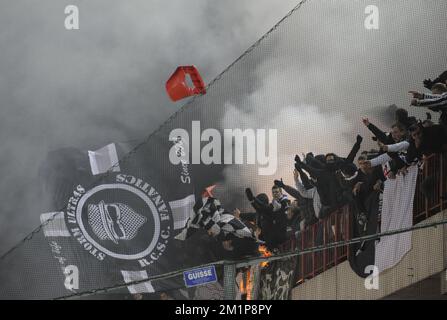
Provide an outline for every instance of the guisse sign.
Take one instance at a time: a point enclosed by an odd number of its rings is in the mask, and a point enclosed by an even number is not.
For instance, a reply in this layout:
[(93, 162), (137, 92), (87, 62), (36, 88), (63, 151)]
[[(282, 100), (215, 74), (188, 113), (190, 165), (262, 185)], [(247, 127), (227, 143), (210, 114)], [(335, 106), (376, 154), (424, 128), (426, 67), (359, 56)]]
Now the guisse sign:
[(201, 285), (206, 283), (210, 283), (218, 281), (217, 280), (216, 271), (214, 266), (209, 266), (211, 267), (207, 267), (195, 269), (187, 271), (184, 272), (184, 279), (186, 287), (191, 287)]

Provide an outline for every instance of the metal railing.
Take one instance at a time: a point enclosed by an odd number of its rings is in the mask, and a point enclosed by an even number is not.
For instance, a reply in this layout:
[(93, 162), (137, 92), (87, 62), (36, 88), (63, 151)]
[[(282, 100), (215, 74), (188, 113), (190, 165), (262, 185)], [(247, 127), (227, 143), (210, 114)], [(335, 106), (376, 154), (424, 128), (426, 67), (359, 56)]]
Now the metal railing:
[[(298, 234), (298, 243), (302, 251), (308, 248), (351, 239), (350, 229), (351, 213), (347, 206), (334, 212), (326, 218), (310, 226)], [(298, 281), (301, 282), (306, 279), (310, 279), (345, 260), (348, 255), (347, 246), (327, 249), (322, 251), (305, 254), (300, 258), (298, 269)]]
[(440, 155), (431, 155), (425, 160), (421, 172), (419, 173), (415, 196), (414, 207), (414, 222), (415, 224), (426, 219), (443, 210), (447, 207), (447, 200), (446, 196), (447, 190), (447, 181), (446, 177), (447, 173), (447, 153)]

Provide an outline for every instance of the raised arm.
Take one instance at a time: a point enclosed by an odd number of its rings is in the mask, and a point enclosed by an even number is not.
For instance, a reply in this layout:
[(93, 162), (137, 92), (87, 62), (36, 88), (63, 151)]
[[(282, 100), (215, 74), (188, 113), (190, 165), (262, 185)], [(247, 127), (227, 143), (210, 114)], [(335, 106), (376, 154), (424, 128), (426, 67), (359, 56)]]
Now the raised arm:
[(352, 163), (353, 163), (354, 160), (357, 154), (360, 149), (361, 143), (363, 139), (360, 135), (357, 135), (356, 142), (353, 146), (349, 154), (346, 159), (347, 162)]
[(262, 202), (257, 198), (255, 198), (250, 188), (246, 188), (246, 190), (245, 190), (247, 198), (251, 203), (254, 209), (260, 212), (262, 212), (268, 210), (270, 207), (270, 205)]
[(425, 107), (430, 109), (434, 111), (438, 111), (440, 110), (447, 109), (447, 93), (445, 93), (441, 95), (431, 95), (430, 98), (420, 99), (415, 99), (412, 101), (412, 105), (420, 107)]
[(384, 164), (392, 159), (387, 153), (383, 153), (377, 157), (370, 160), (369, 160), (371, 167), (379, 166), (380, 165)]
[(308, 176), (302, 169), (298, 167), (299, 168), (295, 168), (294, 172), (295, 182), (299, 176), (303, 185), (306, 189), (310, 189), (314, 187), (310, 181), (309, 177)]
[(283, 183), (282, 179), (280, 180), (274, 180), (274, 184), (279, 187), (281, 188), (290, 195), (295, 198), (300, 198), (301, 195), (300, 194), (296, 189)]
[(325, 164), (314, 157), (312, 153), (308, 153), (305, 158), (306, 159), (306, 163), (310, 166), (316, 169), (323, 169), (325, 168)]
[(371, 123), (370, 123), (368, 118), (363, 118), (362, 121), (365, 125), (377, 138), (379, 142), (386, 143), (388, 138), (388, 137), (385, 132), (384, 132)]
[(311, 176), (318, 179), (320, 176), (324, 174), (325, 170), (321, 169), (317, 169), (313, 167), (306, 164), (307, 163), (302, 162), (298, 155), (296, 155), (295, 160), (295, 167), (297, 170), (302, 169), (306, 170)]
[(296, 182), (296, 189), (300, 195), (304, 198), (312, 199), (314, 195), (315, 189), (315, 188), (310, 189), (306, 189), (302, 183), (298, 180)]
[(383, 146), (382, 149), (387, 152), (397, 152), (404, 151), (408, 149), (410, 144), (408, 141), (404, 141), (397, 143)]

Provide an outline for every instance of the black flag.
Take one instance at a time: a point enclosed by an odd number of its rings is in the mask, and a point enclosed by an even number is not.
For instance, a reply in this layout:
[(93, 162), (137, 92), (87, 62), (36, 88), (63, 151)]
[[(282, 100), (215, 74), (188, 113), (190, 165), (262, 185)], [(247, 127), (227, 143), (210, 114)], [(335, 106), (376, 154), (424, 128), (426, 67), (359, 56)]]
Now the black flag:
[[(45, 251), (39, 248), (40, 265), (33, 266), (32, 279), (38, 279), (32, 290), (26, 289), (27, 283), (13, 278), (3, 279), (0, 296), (11, 298), (54, 298), (127, 283), (214, 260), (213, 247), (203, 237), (205, 232), (199, 233), (186, 243), (173, 239), (184, 227), (191, 214), (195, 199), (191, 167), (187, 161), (173, 164), (169, 158), (170, 152), (182, 153), (182, 141), (178, 139), (169, 140), (169, 135), (159, 132), (129, 155), (125, 152), (130, 148), (119, 143), (113, 143), (93, 151), (84, 151), (68, 148), (51, 152), (39, 172), (44, 187), (43, 194), (48, 196), (47, 209), (41, 213), (42, 233), (47, 242)], [(178, 277), (162, 281), (146, 282), (126, 288), (131, 293), (149, 293), (185, 287), (182, 278)], [(8, 263), (2, 263), (2, 268), (8, 268)], [(36, 244), (39, 239), (33, 239), (32, 244)], [(123, 159), (117, 164), (118, 157)], [(24, 250), (25, 246), (17, 251)]]
[[(380, 192), (374, 190), (365, 200), (365, 207), (367, 216), (366, 219), (367, 222), (365, 231), (363, 226), (359, 224), (357, 219), (358, 213), (354, 206), (351, 207), (353, 213), (352, 217), (351, 230), (352, 238), (356, 238), (376, 234), (378, 229), (379, 202)], [(367, 266), (373, 266), (375, 262), (375, 245), (378, 240), (374, 239), (375, 240), (364, 241), (352, 244), (349, 248), (349, 262), (352, 269), (356, 274), (363, 278), (367, 277), (371, 273), (366, 270)]]

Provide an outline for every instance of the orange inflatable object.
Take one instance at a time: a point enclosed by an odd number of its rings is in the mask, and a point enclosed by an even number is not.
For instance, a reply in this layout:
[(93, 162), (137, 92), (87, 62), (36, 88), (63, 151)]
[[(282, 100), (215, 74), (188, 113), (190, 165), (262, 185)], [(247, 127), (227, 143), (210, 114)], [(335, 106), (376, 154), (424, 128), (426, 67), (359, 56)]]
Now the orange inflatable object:
[[(202, 94), (206, 93), (205, 85), (198, 71), (195, 66), (179, 66), (171, 76), (166, 83), (166, 89), (169, 96), (172, 101), (177, 101), (192, 95)], [(186, 77), (188, 74), (190, 76), (194, 87), (189, 87), (186, 82)]]

